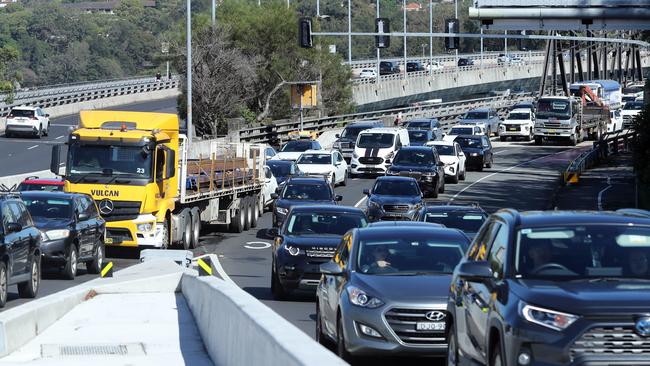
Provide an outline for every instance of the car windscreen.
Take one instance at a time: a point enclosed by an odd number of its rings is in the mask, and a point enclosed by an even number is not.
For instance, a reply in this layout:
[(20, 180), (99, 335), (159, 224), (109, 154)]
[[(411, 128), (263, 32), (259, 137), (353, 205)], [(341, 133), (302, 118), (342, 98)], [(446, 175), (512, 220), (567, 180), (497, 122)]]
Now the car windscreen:
[(618, 224), (578, 224), (555, 226), (522, 228), (517, 232), (515, 254), (515, 270), (518, 277), (525, 278), (557, 279), (562, 278), (571, 280), (590, 279), (602, 279), (615, 280), (619, 278), (638, 278), (650, 281), (650, 227)]
[(311, 141), (291, 141), (284, 145), (284, 146), (281, 151), (284, 152), (303, 152), (307, 150), (312, 149), (312, 145)]
[(635, 102), (627, 102), (624, 107), (623, 109), (626, 110), (642, 110), (643, 108), (643, 102), (633, 101)]
[(530, 117), (531, 116), (527, 113), (512, 113), (508, 116), (508, 120), (528, 120)]
[(488, 114), (487, 112), (479, 111), (469, 111), (471, 112), (467, 112), (463, 118), (464, 119), (488, 119)]
[(72, 219), (72, 201), (68, 199), (51, 199), (39, 197), (32, 197), (23, 194), (22, 199), (31, 215), (36, 219), (40, 218), (57, 219)]
[(286, 234), (294, 236), (315, 235), (334, 235), (341, 236), (351, 229), (365, 227), (367, 224), (365, 216), (353, 213), (320, 213), (298, 212), (292, 214), (288, 221)]
[(450, 145), (434, 145), (439, 155), (446, 155), (455, 156), (455, 154), (454, 147)]
[(406, 123), (406, 127), (409, 128), (424, 128), (428, 129), (431, 128), (431, 122), (427, 121), (409, 121)]
[(323, 184), (299, 184), (295, 183), (286, 185), (282, 195), (282, 199), (295, 200), (332, 201), (331, 191), (327, 183), (323, 182)]
[(12, 109), (9, 115), (8, 114), (8, 118), (17, 117), (24, 117), (29, 118), (34, 117), (35, 113), (35, 111), (34, 110), (16, 109)]
[(360, 132), (366, 129), (368, 129), (368, 127), (346, 127), (343, 131), (340, 138), (344, 138), (350, 140), (356, 141), (357, 138)]
[(22, 182), (18, 187), (18, 191), (63, 191), (63, 185), (46, 184), (36, 183), (28, 183)]
[(395, 136), (394, 134), (386, 133), (363, 133), (359, 135), (357, 145), (360, 148), (387, 148), (392, 147)]
[(486, 215), (479, 212), (456, 211), (442, 212), (433, 211), (435, 212), (427, 212), (424, 217), (425, 222), (442, 224), (446, 226), (444, 227), (459, 229), (464, 232), (469, 233), (476, 233), (486, 219)]
[(472, 135), (473, 133), (473, 128), (469, 127), (453, 127), (450, 131), (449, 135), (464, 135), (462, 134), (468, 135)]
[(377, 181), (373, 189), (373, 194), (382, 195), (407, 196), (419, 196), (420, 193), (417, 182), (414, 180), (408, 179), (410, 180), (377, 180)]
[(272, 172), (275, 177), (284, 177), (289, 175), (292, 174), (291, 167), (293, 166), (290, 164), (275, 164), (271, 161), (268, 161), (268, 165)]
[(331, 164), (331, 155), (327, 154), (302, 154), (296, 162), (298, 164)]
[(432, 151), (412, 150), (400, 149), (396, 155), (393, 162), (394, 165), (402, 165), (425, 166), (429, 166), (435, 164), (433, 153)]
[(358, 271), (365, 274), (376, 275), (413, 275), (436, 274), (451, 274), (464, 254), (467, 243), (467, 239), (458, 236), (458, 240), (442, 237), (437, 237), (426, 231), (419, 231), (413, 232), (401, 231), (386, 238), (360, 240), (357, 260)]
[(425, 142), (429, 141), (429, 135), (427, 131), (425, 130), (412, 130), (408, 131), (410, 142)]
[(538, 119), (544, 119), (552, 117), (558, 118), (562, 118), (566, 119), (571, 117), (571, 112), (570, 103), (568, 100), (548, 99), (540, 99), (538, 102), (536, 115)]
[(477, 139), (461, 137), (457, 137), (454, 141), (458, 143), (461, 147), (462, 148), (480, 148), (481, 146), (481, 140), (477, 138)]

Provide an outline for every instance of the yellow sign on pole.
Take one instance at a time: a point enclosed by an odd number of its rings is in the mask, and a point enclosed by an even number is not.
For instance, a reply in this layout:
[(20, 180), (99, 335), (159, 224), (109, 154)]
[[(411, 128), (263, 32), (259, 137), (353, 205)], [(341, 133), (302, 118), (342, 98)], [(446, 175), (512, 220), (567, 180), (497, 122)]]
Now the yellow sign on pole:
[(305, 109), (314, 108), (318, 106), (317, 97), (317, 93), (318, 89), (317, 84), (291, 84), (291, 105), (293, 109)]

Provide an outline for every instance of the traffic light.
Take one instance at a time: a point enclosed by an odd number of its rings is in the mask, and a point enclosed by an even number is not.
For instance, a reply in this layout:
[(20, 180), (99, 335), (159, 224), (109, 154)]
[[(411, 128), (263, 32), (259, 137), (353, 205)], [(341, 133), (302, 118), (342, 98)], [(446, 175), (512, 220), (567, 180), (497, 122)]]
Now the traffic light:
[[(378, 33), (386, 33), (386, 34), (390, 33), (390, 23), (389, 19), (385, 18), (376, 18), (376, 23), (375, 32)], [(388, 48), (390, 45), (390, 36), (388, 35), (382, 36), (384, 35), (375, 36), (376, 44), (376, 48)]]
[(311, 22), (311, 18), (301, 18), (299, 21), (299, 43), (300, 47), (305, 48), (312, 48)]
[[(459, 33), (459, 23), (458, 19), (452, 18), (454, 19), (447, 19), (445, 22), (445, 33)], [(457, 49), (459, 48), (459, 37), (445, 37), (445, 45), (448, 50)]]

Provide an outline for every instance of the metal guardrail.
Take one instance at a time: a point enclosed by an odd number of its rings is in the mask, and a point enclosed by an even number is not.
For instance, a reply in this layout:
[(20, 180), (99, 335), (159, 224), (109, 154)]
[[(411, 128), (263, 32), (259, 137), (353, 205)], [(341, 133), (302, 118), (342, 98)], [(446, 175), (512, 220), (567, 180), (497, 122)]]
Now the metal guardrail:
[[(345, 64), (349, 64), (351, 68), (355, 69), (370, 68), (375, 68), (377, 65), (377, 59), (367, 59), (365, 60), (353, 60), (351, 63), (345, 62)], [(525, 60), (528, 60), (532, 58), (544, 57), (545, 53), (542, 51), (535, 51), (525, 52), (520, 52), (508, 53), (508, 56), (521, 58)], [(433, 62), (449, 62), (456, 63), (456, 55), (433, 55)], [(503, 51), (491, 51), (483, 53), (483, 60), (493, 60), (497, 58), (499, 54), (503, 54)], [(407, 57), (407, 62), (418, 62), (425, 64), (429, 62), (430, 58), (426, 56), (424, 57), (418, 56), (416, 57)], [(381, 58), (380, 61), (385, 61), (394, 62), (403, 67), (404, 62), (404, 58), (391, 57), (393, 58)], [(459, 54), (457, 58), (469, 58), (477, 62), (481, 56), (480, 54)]]
[(636, 136), (636, 131), (627, 129), (622, 131), (609, 133), (605, 134), (601, 140), (595, 141), (592, 148), (582, 153), (569, 164), (563, 175), (565, 184), (575, 184), (579, 183), (579, 177), (581, 173), (597, 164), (612, 154), (618, 154), (619, 151), (628, 149), (631, 142), (635, 140)]
[[(534, 97), (531, 93), (521, 93), (508, 95), (452, 102), (422, 105), (377, 111), (319, 118), (306, 118), (303, 122), (303, 130), (322, 132), (333, 128), (342, 127), (349, 122), (362, 120), (381, 119), (385, 121), (391, 119), (401, 113), (403, 121), (411, 118), (430, 117), (438, 118), (442, 127), (446, 129), (455, 124), (458, 118), (470, 109), (488, 106), (496, 109), (500, 116), (504, 116), (512, 105), (518, 102), (529, 101)], [(281, 143), (289, 132), (298, 130), (300, 126), (299, 121), (280, 121), (273, 124), (250, 128), (246, 128), (239, 131), (239, 137), (241, 141), (277, 144)]]
[(20, 91), (15, 95), (13, 103), (7, 104), (0, 102), (0, 117), (6, 116), (12, 107), (23, 105), (34, 105), (42, 108), (46, 108), (105, 98), (177, 88), (179, 84), (178, 76), (174, 76), (170, 79), (164, 79), (158, 80), (154, 77), (144, 78), (137, 78), (96, 82), (57, 86), (41, 89)]

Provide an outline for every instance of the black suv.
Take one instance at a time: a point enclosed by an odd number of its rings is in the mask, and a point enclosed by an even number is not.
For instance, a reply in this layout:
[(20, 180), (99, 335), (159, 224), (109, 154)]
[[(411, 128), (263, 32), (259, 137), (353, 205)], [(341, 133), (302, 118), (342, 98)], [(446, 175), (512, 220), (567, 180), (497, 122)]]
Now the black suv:
[(472, 167), (479, 171), (483, 171), (484, 167), (491, 168), (493, 164), (493, 151), (491, 143), (487, 136), (477, 135), (458, 135), (454, 141), (458, 143), (466, 157), (466, 167)]
[(19, 296), (25, 298), (36, 298), (40, 284), (41, 274), (40, 247), (41, 233), (34, 225), (30, 214), (19, 196), (11, 194), (1, 194), (0, 199), (0, 209), (2, 216), (2, 225), (0, 229), (0, 234), (2, 241), (0, 248), (0, 295), (0, 307), (4, 307), (8, 297), (8, 286), (17, 284)]
[(393, 221), (403, 220), (412, 221), (424, 204), (421, 191), (416, 180), (410, 177), (401, 177), (383, 176), (377, 178), (372, 190), (364, 189), (363, 193), (368, 196), (366, 212), (370, 221), (386, 220)]
[(430, 202), (426, 202), (426, 206), (422, 208), (418, 215), (417, 220), (419, 221), (444, 225), (445, 227), (458, 229), (464, 232), (468, 237), (473, 238), (489, 215), (477, 204), (463, 204), (455, 202), (441, 202), (437, 204)]
[(367, 226), (367, 219), (363, 211), (357, 208), (334, 205), (311, 205), (292, 208), (286, 221), (280, 230), (272, 229), (276, 237), (273, 247), (272, 271), (271, 276), (272, 280), (271, 287), (273, 296), (277, 299), (283, 299), (290, 291), (298, 289), (315, 291), (321, 277), (319, 265), (328, 262), (332, 257), (343, 235), (350, 229), (363, 227)]
[(397, 153), (394, 159), (391, 167), (387, 170), (386, 175), (394, 175), (409, 176), (415, 178), (418, 182), (420, 189), (426, 197), (437, 197), (439, 193), (444, 193), (445, 189), (444, 169), (444, 164), (441, 160), (436, 149), (430, 146), (407, 146), (401, 148)]
[(335, 195), (331, 185), (326, 178), (312, 178), (308, 177), (300, 178), (290, 177), (280, 189), (279, 194), (274, 193), (270, 196), (274, 199), (273, 216), (273, 227), (281, 227), (289, 211), (292, 206), (315, 204), (335, 204), (343, 199), (341, 195)]
[(23, 192), (21, 196), (36, 225), (42, 232), (41, 248), (44, 268), (51, 267), (60, 271), (66, 279), (74, 279), (77, 273), (78, 263), (85, 263), (88, 273), (96, 274), (100, 272), (104, 256), (105, 220), (100, 217), (95, 202), (89, 195), (59, 192)]
[(397, 62), (387, 61), (381, 61), (380, 64), (380, 75), (387, 75), (396, 74), (400, 73), (400, 69), (398, 64)]
[(487, 365), (650, 365), (650, 219), (611, 212), (519, 212), (512, 210), (501, 210), (491, 216), (481, 228), (467, 254), (455, 269), (448, 304), (448, 364), (453, 365), (471, 362)]

